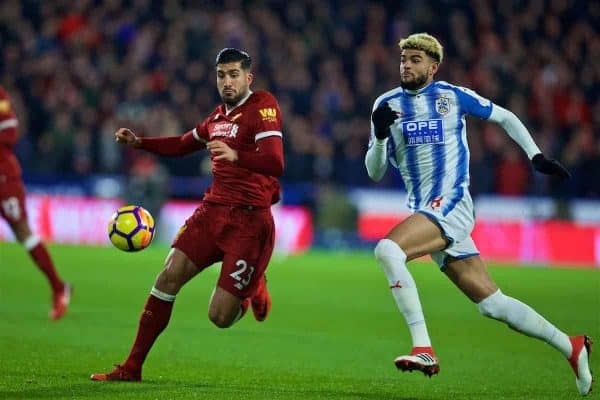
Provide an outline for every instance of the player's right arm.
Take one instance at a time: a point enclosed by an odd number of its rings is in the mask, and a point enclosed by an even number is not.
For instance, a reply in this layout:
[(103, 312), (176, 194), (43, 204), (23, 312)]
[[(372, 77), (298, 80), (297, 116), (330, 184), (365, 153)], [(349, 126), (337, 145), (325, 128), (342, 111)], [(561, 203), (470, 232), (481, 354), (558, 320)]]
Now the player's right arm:
[(115, 138), (117, 142), (136, 148), (142, 149), (154, 154), (162, 156), (181, 156), (186, 155), (198, 150), (206, 148), (206, 141), (202, 140), (197, 134), (197, 128), (180, 136), (175, 136), (152, 138), (142, 138), (138, 136), (132, 131), (126, 128), (120, 128), (115, 133)]
[(384, 175), (387, 169), (387, 142), (391, 133), (390, 127), (398, 116), (391, 109), (388, 103), (376, 101), (374, 105), (371, 120), (371, 135), (369, 143), (369, 147), (365, 157), (365, 164), (369, 177), (375, 181), (380, 181)]

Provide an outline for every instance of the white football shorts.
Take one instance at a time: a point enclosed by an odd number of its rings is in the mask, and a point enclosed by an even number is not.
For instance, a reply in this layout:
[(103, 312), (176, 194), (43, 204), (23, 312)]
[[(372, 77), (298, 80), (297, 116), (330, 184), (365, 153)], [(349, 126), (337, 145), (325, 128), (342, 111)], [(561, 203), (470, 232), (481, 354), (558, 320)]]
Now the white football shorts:
[(436, 222), (442, 230), (444, 235), (450, 240), (450, 245), (445, 249), (431, 254), (432, 258), (442, 270), (446, 267), (446, 260), (449, 255), (458, 259), (465, 258), (480, 254), (471, 236), (475, 221), (474, 208), (472, 199), (468, 189), (455, 189), (463, 192), (458, 202), (456, 193), (442, 196), (426, 206), (415, 211), (424, 214)]

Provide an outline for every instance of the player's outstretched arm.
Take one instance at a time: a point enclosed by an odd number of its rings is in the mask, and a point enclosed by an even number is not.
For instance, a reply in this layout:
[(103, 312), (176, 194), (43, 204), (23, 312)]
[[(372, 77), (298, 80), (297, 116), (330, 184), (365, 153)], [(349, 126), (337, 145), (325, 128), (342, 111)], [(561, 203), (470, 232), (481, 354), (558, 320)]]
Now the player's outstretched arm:
[(515, 114), (495, 104), (494, 105), (489, 120), (498, 123), (519, 146), (526, 152), (529, 159), (530, 159), (535, 170), (542, 173), (559, 177), (563, 179), (569, 179), (571, 175), (566, 168), (557, 161), (552, 159), (548, 159), (544, 156), (539, 148), (535, 143), (528, 130)]
[(117, 143), (123, 144), (132, 147), (140, 148), (141, 144), (141, 140), (134, 132), (127, 128), (119, 128), (115, 133), (115, 139)]
[(533, 166), (537, 171), (542, 173), (559, 177), (563, 179), (570, 179), (571, 175), (569, 171), (559, 162), (553, 159), (547, 159), (542, 153), (538, 153), (533, 157), (531, 161)]
[(194, 138), (193, 132), (190, 131), (180, 136), (175, 136), (152, 138), (139, 138), (132, 130), (125, 128), (120, 128), (115, 133), (115, 137), (117, 142), (128, 146), (145, 150), (151, 153), (163, 156), (179, 156), (186, 155), (198, 150), (205, 148), (205, 143)]

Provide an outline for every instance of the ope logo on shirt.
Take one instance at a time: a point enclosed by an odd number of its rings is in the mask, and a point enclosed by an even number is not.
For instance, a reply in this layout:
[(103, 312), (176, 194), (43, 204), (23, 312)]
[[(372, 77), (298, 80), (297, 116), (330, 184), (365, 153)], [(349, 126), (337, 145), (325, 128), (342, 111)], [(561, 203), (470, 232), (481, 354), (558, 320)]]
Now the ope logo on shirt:
[(402, 131), (405, 143), (408, 146), (415, 146), (433, 144), (443, 144), (444, 140), (443, 121), (440, 119), (430, 119), (432, 120), (402, 122)]

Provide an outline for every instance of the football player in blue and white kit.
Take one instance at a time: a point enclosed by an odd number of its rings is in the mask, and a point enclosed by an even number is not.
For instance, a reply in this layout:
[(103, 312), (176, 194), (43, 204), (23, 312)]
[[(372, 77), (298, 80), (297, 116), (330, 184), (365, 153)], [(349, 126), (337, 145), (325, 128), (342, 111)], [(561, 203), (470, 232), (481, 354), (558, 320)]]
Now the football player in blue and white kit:
[(394, 298), (409, 327), (413, 345), (410, 354), (397, 357), (394, 364), (402, 371), (420, 370), (429, 376), (439, 373), (439, 363), (431, 344), (414, 279), (406, 267), (408, 261), (429, 254), (457, 287), (476, 304), (482, 315), (504, 322), (515, 331), (543, 340), (559, 351), (567, 358), (575, 373), (578, 390), (584, 396), (591, 391), (592, 377), (589, 365), (591, 341), (587, 336), (568, 336), (527, 305), (503, 293), (489, 275), (470, 234), (474, 225), (473, 203), (469, 191), (469, 150), (467, 144), (465, 116), (470, 115), (498, 123), (526, 153), (537, 171), (565, 179), (570, 177), (569, 172), (559, 163), (544, 156), (521, 121), (511, 112), (480, 96), (471, 90), (433, 79), (443, 59), (443, 49), (438, 40), (427, 33), (418, 33), (401, 40), (400, 86), (379, 96), (374, 103), (372, 115), (371, 138), (365, 161), (369, 176), (377, 182), (382, 178), (389, 163), (399, 169), (408, 193), (408, 205), (413, 214), (395, 226), (376, 246), (375, 255), (388, 280)]

